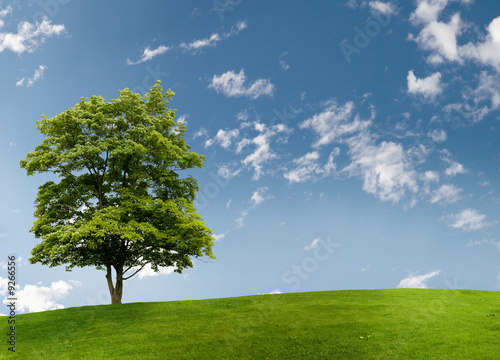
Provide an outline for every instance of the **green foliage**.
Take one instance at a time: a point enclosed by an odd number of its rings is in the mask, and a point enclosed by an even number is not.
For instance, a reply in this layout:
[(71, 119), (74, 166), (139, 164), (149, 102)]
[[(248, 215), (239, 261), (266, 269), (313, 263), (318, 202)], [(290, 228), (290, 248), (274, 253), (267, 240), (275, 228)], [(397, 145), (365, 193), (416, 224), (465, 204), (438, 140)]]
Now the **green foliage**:
[(42, 241), (32, 249), (31, 263), (39, 262), (50, 267), (65, 264), (68, 271), (74, 267), (93, 266), (104, 270), (114, 266), (120, 282), (127, 271), (133, 272), (149, 263), (156, 272), (160, 266), (176, 266), (177, 273), (193, 265), (191, 257), (213, 256), (212, 249), (214, 239), (193, 205), (199, 187), (196, 179), (191, 176), (180, 178), (179, 171), (203, 167), (204, 156), (191, 151), (185, 140), (186, 126), (174, 120), (176, 111), (167, 108), (174, 94), (171, 90), (164, 92), (158, 81), (144, 97), (127, 89), (119, 91), (120, 97), (108, 102), (98, 95), (83, 99), (73, 107), (51, 118), (43, 116), (36, 126), (46, 139), (19, 163), (30, 175), (49, 172), (57, 175), (59, 182), (50, 181), (40, 186), (35, 203), (35, 221), (31, 231)]
[[(120, 306), (87, 306), (16, 316), (16, 354), (3, 354), (10, 359), (188, 359), (384, 359), (458, 359), (475, 360), (498, 359), (500, 318), (490, 314), (500, 314), (500, 294), (495, 292), (456, 290), (411, 289), (342, 291), (252, 296), (237, 298), (155, 303), (133, 303)], [(2, 333), (8, 334), (6, 317), (0, 319)]]

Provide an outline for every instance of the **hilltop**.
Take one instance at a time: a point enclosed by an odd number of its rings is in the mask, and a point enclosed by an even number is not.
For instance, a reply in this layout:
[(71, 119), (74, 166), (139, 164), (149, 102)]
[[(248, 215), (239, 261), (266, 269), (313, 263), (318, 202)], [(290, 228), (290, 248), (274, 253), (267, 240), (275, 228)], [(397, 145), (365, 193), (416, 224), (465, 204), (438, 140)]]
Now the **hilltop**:
[[(5, 344), (0, 353), (2, 359), (264, 359), (498, 359), (500, 346), (500, 293), (468, 290), (391, 289), (387, 290), (357, 290), (263, 295), (207, 300), (143, 303), (78, 307), (16, 316), (16, 354), (9, 353)], [(8, 331), (6, 317), (1, 317), (3, 342)]]

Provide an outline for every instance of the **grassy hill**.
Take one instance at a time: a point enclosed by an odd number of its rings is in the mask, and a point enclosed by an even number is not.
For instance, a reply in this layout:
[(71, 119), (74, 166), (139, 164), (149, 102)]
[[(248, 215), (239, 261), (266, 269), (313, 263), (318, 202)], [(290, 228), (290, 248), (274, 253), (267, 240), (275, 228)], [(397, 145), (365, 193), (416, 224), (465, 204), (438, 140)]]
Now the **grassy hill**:
[(467, 290), (393, 289), (385, 290), (337, 291), (253, 296), (234, 298), (193, 301), (142, 303), (80, 307), (16, 316), (16, 354), (7, 351), (7, 318), (1, 317), (2, 345), (0, 359), (263, 359), (500, 359), (500, 293)]

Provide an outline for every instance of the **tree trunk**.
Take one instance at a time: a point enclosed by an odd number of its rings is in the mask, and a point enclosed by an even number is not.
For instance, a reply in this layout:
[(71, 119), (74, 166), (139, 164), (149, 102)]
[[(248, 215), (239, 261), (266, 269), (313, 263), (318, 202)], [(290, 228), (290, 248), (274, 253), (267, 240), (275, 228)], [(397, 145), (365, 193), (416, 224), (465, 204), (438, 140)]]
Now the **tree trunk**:
[(107, 270), (106, 277), (108, 284), (108, 288), (110, 292), (111, 300), (111, 304), (121, 304), (122, 295), (123, 289), (123, 274), (121, 273), (121, 269), (117, 271), (116, 272), (116, 281), (114, 285), (113, 284), (112, 277), (112, 273), (111, 266), (107, 264)]

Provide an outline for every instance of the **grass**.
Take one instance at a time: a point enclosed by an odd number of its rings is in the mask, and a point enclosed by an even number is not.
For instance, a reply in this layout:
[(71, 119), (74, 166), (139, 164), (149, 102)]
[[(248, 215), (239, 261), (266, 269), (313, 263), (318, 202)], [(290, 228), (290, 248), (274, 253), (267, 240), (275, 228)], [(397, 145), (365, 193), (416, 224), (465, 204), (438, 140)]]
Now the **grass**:
[(441, 359), (499, 359), (500, 339), (500, 293), (464, 290), (406, 289), (386, 290), (360, 290), (266, 295), (195, 301), (142, 303), (79, 307), (16, 316), (16, 353), (7, 351), (7, 317), (0, 318), (2, 332), (0, 359), (212, 359)]

